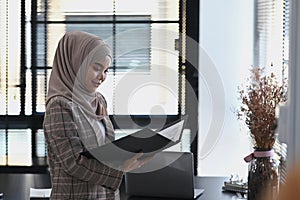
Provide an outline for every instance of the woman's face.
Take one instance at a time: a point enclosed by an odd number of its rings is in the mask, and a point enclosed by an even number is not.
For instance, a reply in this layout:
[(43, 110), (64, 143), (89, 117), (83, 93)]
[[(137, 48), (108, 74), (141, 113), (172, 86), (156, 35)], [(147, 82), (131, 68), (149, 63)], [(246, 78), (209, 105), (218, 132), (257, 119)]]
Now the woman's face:
[(111, 63), (111, 61), (110, 57), (106, 56), (108, 57), (101, 59), (98, 61), (92, 64), (88, 67), (88, 70), (86, 75), (85, 84), (86, 89), (90, 92), (95, 92), (99, 86), (103, 81), (105, 81), (108, 71), (108, 69)]

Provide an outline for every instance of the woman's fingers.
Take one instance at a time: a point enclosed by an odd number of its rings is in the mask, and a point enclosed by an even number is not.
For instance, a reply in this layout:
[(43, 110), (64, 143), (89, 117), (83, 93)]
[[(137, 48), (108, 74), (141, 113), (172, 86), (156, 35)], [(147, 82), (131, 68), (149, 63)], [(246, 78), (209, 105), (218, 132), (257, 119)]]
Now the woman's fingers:
[(147, 157), (141, 160), (139, 160), (139, 161), (141, 165), (141, 166), (147, 163), (154, 158), (155, 155), (154, 155)]
[(143, 156), (145, 154), (142, 152), (138, 152), (140, 153), (136, 153), (132, 158), (134, 160), (136, 160)]
[(125, 172), (128, 172), (139, 167), (140, 163), (139, 164), (138, 158), (142, 157), (144, 155), (142, 154), (144, 153), (140, 152), (138, 153), (137, 153), (133, 156), (124, 162), (123, 168)]
[(143, 159), (138, 159), (140, 158), (145, 154), (142, 152), (140, 152), (136, 154), (132, 157), (126, 161), (125, 160), (124, 166), (124, 168), (123, 166), (125, 172), (128, 172), (135, 169), (139, 168), (151, 160), (154, 156), (154, 155), (147, 157)]

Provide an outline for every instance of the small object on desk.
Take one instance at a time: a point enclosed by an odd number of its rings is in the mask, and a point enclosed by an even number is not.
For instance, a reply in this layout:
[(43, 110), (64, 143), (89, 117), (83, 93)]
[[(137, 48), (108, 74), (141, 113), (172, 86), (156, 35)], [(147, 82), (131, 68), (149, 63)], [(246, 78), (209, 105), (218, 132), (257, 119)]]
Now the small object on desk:
[(242, 180), (233, 180), (233, 176), (231, 176), (230, 180), (224, 182), (224, 186), (222, 187), (223, 191), (235, 192), (237, 193), (246, 194), (248, 189), (248, 184)]
[(51, 192), (51, 188), (35, 189), (37, 188), (30, 188), (30, 199), (49, 199), (50, 197)]
[(3, 198), (3, 193), (0, 193), (0, 200), (4, 199)]

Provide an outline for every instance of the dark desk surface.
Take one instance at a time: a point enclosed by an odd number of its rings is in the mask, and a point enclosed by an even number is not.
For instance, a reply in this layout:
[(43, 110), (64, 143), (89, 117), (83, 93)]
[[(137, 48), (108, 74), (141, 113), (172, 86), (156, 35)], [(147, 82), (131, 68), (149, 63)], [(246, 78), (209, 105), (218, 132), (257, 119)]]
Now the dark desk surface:
[(29, 198), (29, 191), (31, 187), (36, 188), (49, 188), (51, 187), (50, 182), (50, 178), (48, 174), (26, 174), (18, 173), (14, 174), (10, 173), (0, 173), (0, 193), (3, 193), (4, 200), (28, 200)]
[[(18, 200), (29, 199), (29, 191), (30, 187), (37, 188), (50, 188), (50, 179), (48, 174), (20, 174), (0, 173), (0, 193), (3, 193), (5, 200)], [(225, 180), (229, 180), (224, 177), (196, 177), (196, 188), (202, 188), (206, 191), (196, 200), (229, 200), (233, 199), (234, 194), (230, 193), (222, 192), (222, 186)], [(155, 198), (133, 197), (128, 197), (124, 192), (125, 188), (123, 183), (120, 189), (121, 193), (121, 200), (155, 200)], [(158, 199), (163, 200), (162, 197)]]
[[(195, 200), (232, 200), (234, 196), (237, 196), (233, 193), (223, 192), (222, 189), (224, 182), (230, 180), (226, 177), (196, 177), (195, 182), (196, 180), (195, 186), (196, 188), (200, 188), (204, 189), (204, 193)], [(125, 191), (124, 183), (121, 188), (121, 200), (154, 200), (158, 198), (134, 197), (135, 196), (130, 197), (123, 193), (124, 189)], [(166, 198), (165, 199), (161, 198), (160, 198), (158, 199), (161, 200), (171, 200)], [(172, 200), (176, 200), (174, 199), (172, 198)]]

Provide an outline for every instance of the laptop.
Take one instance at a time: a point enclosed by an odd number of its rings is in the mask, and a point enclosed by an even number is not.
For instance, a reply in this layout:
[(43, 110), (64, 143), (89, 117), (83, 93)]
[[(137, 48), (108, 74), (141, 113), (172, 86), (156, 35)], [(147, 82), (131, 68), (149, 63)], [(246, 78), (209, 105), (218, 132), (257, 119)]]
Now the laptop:
[(168, 198), (173, 198), (195, 199), (205, 191), (202, 189), (196, 189), (194, 186), (194, 173), (193, 154), (189, 152), (178, 152), (164, 151), (159, 153), (149, 162), (140, 168), (125, 174), (125, 190), (128, 195), (133, 196), (155, 197)]

